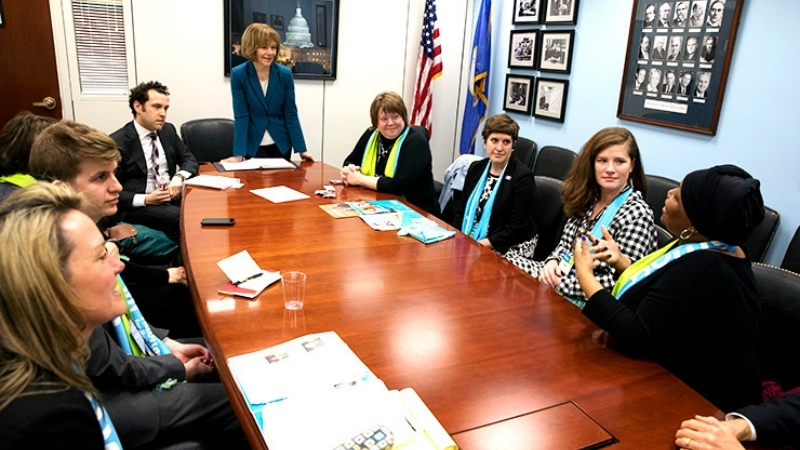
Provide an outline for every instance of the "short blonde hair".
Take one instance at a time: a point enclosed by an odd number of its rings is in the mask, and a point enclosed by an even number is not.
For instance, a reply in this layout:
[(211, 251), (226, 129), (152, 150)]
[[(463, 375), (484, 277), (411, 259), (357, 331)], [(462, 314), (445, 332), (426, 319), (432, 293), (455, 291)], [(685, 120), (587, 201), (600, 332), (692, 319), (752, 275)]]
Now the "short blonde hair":
[(384, 92), (377, 95), (373, 101), (370, 108), (370, 115), (373, 127), (377, 128), (379, 114), (383, 111), (387, 113), (394, 113), (400, 115), (405, 125), (408, 125), (408, 111), (401, 96), (394, 92)]
[(253, 23), (245, 29), (241, 39), (241, 55), (246, 58), (252, 61), (256, 61), (256, 53), (257, 49), (263, 46), (275, 45), (277, 48), (276, 56), (280, 51), (281, 39), (279, 34), (271, 26), (261, 23)]
[(44, 388), (40, 393), (59, 391), (72, 387), (89, 392), (96, 392), (83, 369), (89, 351), (80, 333), (87, 327), (83, 312), (84, 304), (94, 299), (79, 299), (70, 284), (66, 262), (74, 247), (63, 231), (62, 223), (66, 215), (82, 206), (82, 199), (66, 186), (40, 182), (12, 193), (0, 206), (0, 240), (3, 244), (3, 250), (0, 254), (0, 378), (0, 412), (17, 398), (43, 372), (51, 373), (57, 378), (56, 382), (41, 383)]

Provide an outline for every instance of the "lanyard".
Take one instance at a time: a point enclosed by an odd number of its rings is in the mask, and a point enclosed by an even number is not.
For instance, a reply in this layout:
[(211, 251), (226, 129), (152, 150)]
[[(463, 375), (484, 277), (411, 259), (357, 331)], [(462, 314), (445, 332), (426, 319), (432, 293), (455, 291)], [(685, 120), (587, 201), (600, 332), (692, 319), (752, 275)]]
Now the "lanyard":
[[(591, 232), (594, 237), (602, 236), (601, 226), (605, 226), (607, 230), (617, 213), (634, 190), (628, 186), (619, 194), (615, 198), (601, 214)], [(574, 259), (570, 249), (561, 255), (561, 260), (559, 266), (562, 276), (566, 275), (571, 269), (574, 264)]]
[(672, 262), (690, 253), (702, 250), (720, 250), (728, 252), (734, 252), (737, 246), (730, 246), (720, 241), (711, 241), (699, 243), (689, 243), (678, 246), (673, 249), (678, 240), (675, 240), (664, 247), (646, 256), (633, 264), (626, 270), (622, 274), (612, 290), (612, 295), (618, 299), (629, 289), (636, 284)]

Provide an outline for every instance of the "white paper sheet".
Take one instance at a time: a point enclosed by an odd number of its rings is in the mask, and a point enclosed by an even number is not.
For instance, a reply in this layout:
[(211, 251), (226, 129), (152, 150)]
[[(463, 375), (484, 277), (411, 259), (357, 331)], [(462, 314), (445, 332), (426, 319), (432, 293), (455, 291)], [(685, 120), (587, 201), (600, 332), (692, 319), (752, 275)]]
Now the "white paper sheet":
[(275, 186), (277, 187), (272, 187), (253, 190), (249, 191), (274, 203), (280, 203), (305, 199), (311, 198), (309, 196), (303, 193), (284, 186)]

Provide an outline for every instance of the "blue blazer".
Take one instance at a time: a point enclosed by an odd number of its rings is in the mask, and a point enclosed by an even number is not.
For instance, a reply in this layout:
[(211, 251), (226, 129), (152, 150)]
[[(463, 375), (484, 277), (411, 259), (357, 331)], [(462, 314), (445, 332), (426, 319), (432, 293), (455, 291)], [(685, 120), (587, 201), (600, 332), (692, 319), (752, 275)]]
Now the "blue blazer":
[(235, 121), (234, 130), (234, 148), (233, 152), (234, 156), (255, 155), (261, 143), (265, 130), (267, 130), (284, 156), (293, 149), (298, 154), (307, 150), (296, 108), (293, 78), (290, 69), (277, 63), (271, 64), (267, 93), (265, 97), (252, 60), (232, 68), (231, 74), (231, 88)]

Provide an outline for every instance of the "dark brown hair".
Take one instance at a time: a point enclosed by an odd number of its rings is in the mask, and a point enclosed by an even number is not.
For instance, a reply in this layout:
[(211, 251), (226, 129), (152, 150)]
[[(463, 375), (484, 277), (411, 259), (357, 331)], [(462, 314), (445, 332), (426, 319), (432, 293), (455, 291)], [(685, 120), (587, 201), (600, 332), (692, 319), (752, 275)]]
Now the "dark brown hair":
[(511, 117), (506, 114), (498, 114), (488, 118), (482, 131), (482, 137), (484, 141), (493, 133), (505, 134), (511, 136), (514, 144), (515, 144), (518, 139), (519, 130), (519, 126)]
[(638, 145), (633, 135), (627, 129), (619, 127), (608, 127), (599, 131), (587, 141), (570, 169), (562, 189), (562, 198), (565, 214), (570, 218), (579, 218), (584, 216), (588, 208), (600, 197), (600, 187), (596, 181), (594, 166), (598, 154), (610, 146), (619, 145), (624, 145), (633, 166), (628, 182), (633, 184), (634, 189), (641, 192), (644, 197), (646, 193), (646, 182)]
[(30, 170), (28, 164), (31, 147), (37, 135), (44, 129), (57, 121), (53, 118), (38, 115), (25, 111), (19, 113), (7, 122), (0, 132), (0, 175), (4, 176), (18, 173), (29, 174)]

